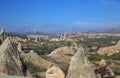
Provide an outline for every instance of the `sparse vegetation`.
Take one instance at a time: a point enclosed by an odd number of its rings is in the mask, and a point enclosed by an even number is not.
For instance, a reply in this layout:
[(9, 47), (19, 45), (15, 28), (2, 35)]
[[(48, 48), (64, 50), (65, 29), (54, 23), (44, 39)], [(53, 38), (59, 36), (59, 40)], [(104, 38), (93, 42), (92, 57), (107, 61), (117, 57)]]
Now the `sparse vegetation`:
[(31, 51), (29, 50), (34, 50), (36, 52), (40, 55), (44, 55), (48, 54), (54, 50), (54, 49), (65, 46), (71, 46), (72, 42), (68, 41), (62, 41), (58, 42), (44, 42), (45, 45), (40, 45), (40, 43), (30, 42), (29, 43), (27, 47), (26, 43), (22, 43), (24, 47), (24, 51), (27, 52)]
[(38, 72), (42, 72), (47, 70), (43, 68), (41, 68), (38, 66), (37, 66), (30, 62), (25, 62), (25, 66), (26, 65), (29, 72), (33, 74)]
[(100, 61), (101, 59), (110, 60), (110, 59), (113, 60), (119, 60), (120, 62), (120, 53), (117, 53), (110, 56), (105, 55), (107, 54), (103, 55), (100, 55), (96, 53), (92, 54), (90, 54), (88, 58), (90, 61)]

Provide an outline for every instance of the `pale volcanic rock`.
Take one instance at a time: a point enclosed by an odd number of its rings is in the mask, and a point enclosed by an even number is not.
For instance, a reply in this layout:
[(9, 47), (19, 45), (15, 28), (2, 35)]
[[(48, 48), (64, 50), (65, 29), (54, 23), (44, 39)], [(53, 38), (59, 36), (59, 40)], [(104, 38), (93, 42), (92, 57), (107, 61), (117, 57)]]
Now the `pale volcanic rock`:
[(72, 58), (71, 61), (68, 72), (66, 78), (96, 78), (95, 75), (95, 74), (90, 63), (88, 61), (86, 56), (85, 56), (83, 48), (79, 48), (78, 50)]
[(100, 67), (105, 67), (107, 64), (105, 60), (103, 58), (99, 63)]
[(49, 57), (54, 60), (55, 64), (56, 62), (58, 66), (66, 73), (66, 72), (68, 69), (68, 67), (70, 63), (71, 57), (75, 54), (76, 50), (75, 49), (71, 47), (65, 46), (66, 47), (61, 47), (56, 49), (49, 54), (48, 57)]
[(114, 78), (115, 77), (115, 73), (113, 72), (111, 68), (106, 62), (103, 58), (98, 64), (97, 68), (95, 70), (97, 78)]
[(24, 51), (22, 51), (23, 48), (20, 42), (19, 42), (17, 46), (17, 48), (20, 53)]
[(57, 66), (52, 66), (49, 68), (48, 69), (46, 72), (46, 78), (65, 78), (65, 75), (63, 71)]
[[(21, 53), (21, 58), (22, 58), (24, 62), (32, 63), (34, 65), (38, 67), (38, 69), (39, 69), (41, 70), (36, 73), (32, 74), (31, 75), (37, 74), (39, 77), (45, 77), (46, 70), (51, 66), (53, 65), (57, 65), (56, 64), (41, 57), (35, 52), (33, 51), (35, 50), (32, 50), (28, 53)], [(30, 70), (29, 72), (31, 72)]]
[(13, 41), (11, 40), (8, 38), (7, 38), (0, 47), (0, 75), (19, 75), (23, 76), (22, 67), (22, 63), (20, 59), (19, 53), (17, 49), (17, 45), (16, 47), (15, 43), (11, 42)]
[(120, 40), (119, 40), (116, 45), (116, 46), (120, 46)]
[(109, 56), (114, 54), (115, 53), (119, 53), (120, 51), (120, 46), (108, 46), (110, 47), (105, 47), (101, 48), (96, 52), (101, 55), (107, 54)]
[(0, 41), (2, 42), (7, 38), (6, 33), (4, 28), (2, 28), (0, 32)]
[(49, 54), (49, 56), (56, 54), (56, 53), (61, 54), (74, 54), (75, 53), (75, 49), (71, 47), (65, 46), (63, 47), (61, 47), (56, 49)]
[(40, 57), (37, 53), (32, 50), (28, 53), (21, 53), (21, 56), (24, 61), (33, 63), (34, 64), (40, 67), (46, 68), (46, 69), (50, 67), (53, 63), (44, 59), (45, 58)]

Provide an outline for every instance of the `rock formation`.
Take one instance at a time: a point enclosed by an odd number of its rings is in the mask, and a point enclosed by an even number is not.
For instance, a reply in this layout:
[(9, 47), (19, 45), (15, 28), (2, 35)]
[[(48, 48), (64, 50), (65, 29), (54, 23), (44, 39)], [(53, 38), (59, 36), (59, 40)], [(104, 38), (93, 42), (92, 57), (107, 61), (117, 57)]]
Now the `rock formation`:
[(66, 75), (67, 73), (65, 72), (67, 72), (70, 62), (72, 56), (75, 54), (76, 50), (75, 49), (71, 47), (65, 46), (66, 47), (61, 47), (56, 49), (49, 54), (48, 57), (50, 57), (53, 61), (55, 63), (62, 69), (62, 72), (63, 70)]
[(22, 67), (22, 63), (20, 59), (19, 52), (18, 52), (16, 44), (12, 42), (12, 39), (11, 41), (8, 37), (2, 44), (0, 47), (0, 75), (21, 75), (22, 77), (23, 73), (22, 70), (23, 72)]
[(38, 39), (37, 35), (34, 42), (39, 42), (39, 37)]
[(19, 41), (17, 48), (20, 53), (23, 52), (23, 48), (20, 42)]
[(111, 68), (110, 69), (109, 64), (108, 66), (104, 59), (102, 59), (99, 63), (99, 67), (95, 70), (97, 78), (111, 78), (115, 77), (115, 75)]
[(56, 54), (74, 54), (75, 53), (75, 49), (71, 48), (73, 47), (63, 46), (65, 47), (61, 47), (56, 49), (49, 54), (49, 56)]
[(21, 53), (21, 57), (24, 61), (33, 63), (34, 64), (41, 67), (45, 68), (49, 68), (53, 63), (50, 62), (41, 57), (35, 52), (32, 50), (28, 53)]
[(64, 73), (59, 67), (55, 66), (51, 66), (50, 69), (49, 67), (46, 73), (46, 78), (65, 78), (65, 74)]
[(78, 48), (78, 50), (72, 58), (71, 61), (68, 72), (66, 78), (96, 78), (95, 75), (95, 74), (90, 64), (87, 59), (87, 58), (84, 53), (84, 49), (82, 48)]
[[(51, 65), (57, 65), (41, 57), (35, 52), (32, 50), (29, 53), (21, 53), (20, 55), (21, 55), (21, 57), (23, 60), (25, 64), (29, 64), (29, 63), (32, 64), (33, 66), (31, 66), (31, 69), (34, 69), (34, 66), (36, 66), (38, 70), (38, 72), (36, 73), (34, 71), (29, 71), (29, 68), (27, 67), (29, 72), (33, 72), (33, 73), (30, 73), (32, 76), (36, 75), (39, 76), (41, 78), (42, 77), (44, 78), (45, 77), (45, 73), (47, 69), (48, 69)], [(47, 58), (47, 57), (46, 58)], [(26, 65), (27, 66), (27, 65)], [(29, 66), (29, 65), (28, 65)], [(32, 68), (33, 67), (33, 68)]]
[(114, 55), (112, 54), (119, 53), (120, 51), (120, 41), (117, 41), (119, 42), (115, 45), (106, 47), (101, 48), (96, 52), (101, 55), (107, 54), (109, 56)]
[(120, 46), (120, 40), (119, 40), (116, 45), (116, 46)]
[(96, 52), (101, 55), (107, 54), (109, 56), (114, 55), (112, 54), (119, 53), (120, 51), (120, 46), (108, 46), (110, 47), (105, 47), (101, 48)]
[(0, 32), (0, 38), (1, 44), (6, 38), (6, 33), (4, 28), (2, 28), (2, 30)]

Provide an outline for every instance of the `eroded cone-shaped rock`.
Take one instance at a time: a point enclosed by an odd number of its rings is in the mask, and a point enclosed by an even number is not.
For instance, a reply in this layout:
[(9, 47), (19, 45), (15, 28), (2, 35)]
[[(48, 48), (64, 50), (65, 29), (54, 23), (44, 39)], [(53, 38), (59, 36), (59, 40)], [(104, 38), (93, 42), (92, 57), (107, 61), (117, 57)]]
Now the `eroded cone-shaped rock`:
[(90, 64), (87, 59), (88, 58), (84, 55), (84, 51), (83, 48), (79, 48), (78, 50), (72, 58), (71, 61), (67, 75), (67, 77), (65, 78), (96, 78), (95, 75), (95, 74)]
[(65, 78), (65, 75), (61, 69), (57, 66), (52, 66), (49, 68), (48, 69), (46, 73), (46, 78)]
[(7, 38), (0, 47), (0, 75), (23, 75), (22, 70), (22, 64), (20, 58), (19, 53), (17, 49), (17, 46), (8, 38)]
[(24, 52), (22, 50), (23, 48), (20, 42), (19, 42), (17, 46), (18, 51), (21, 53)]
[(101, 66), (99, 67), (103, 67), (107, 66), (107, 64), (104, 59), (102, 59), (99, 64)]
[(116, 46), (120, 46), (120, 39), (117, 44), (116, 45)]

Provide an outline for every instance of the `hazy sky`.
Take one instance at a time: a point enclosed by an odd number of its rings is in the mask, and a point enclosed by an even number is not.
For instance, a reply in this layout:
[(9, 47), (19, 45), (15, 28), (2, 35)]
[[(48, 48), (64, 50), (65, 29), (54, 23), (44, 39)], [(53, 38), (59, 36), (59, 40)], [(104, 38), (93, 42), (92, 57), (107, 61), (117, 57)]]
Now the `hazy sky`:
[(16, 32), (38, 31), (43, 32), (53, 32), (51, 33), (58, 32), (67, 32), (82, 31), (97, 30), (99, 31), (104, 29), (115, 28), (120, 28), (120, 0), (0, 0), (0, 27), (5, 27), (7, 31)]

